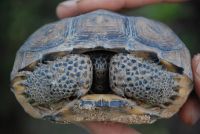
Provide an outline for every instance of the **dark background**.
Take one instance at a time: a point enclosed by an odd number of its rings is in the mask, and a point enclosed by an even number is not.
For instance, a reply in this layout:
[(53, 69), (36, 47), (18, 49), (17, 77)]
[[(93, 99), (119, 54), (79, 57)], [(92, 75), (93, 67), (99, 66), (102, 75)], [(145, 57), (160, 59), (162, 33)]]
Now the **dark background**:
[[(9, 79), (17, 49), (18, 49), (28, 37), (31, 33), (44, 24), (57, 20), (55, 13), (55, 9), (60, 0), (1, 0), (0, 3), (0, 134), (41, 134), (45, 133), (52, 134), (63, 134), (72, 133), (83, 134), (87, 132), (80, 127), (73, 125), (65, 125), (53, 124), (46, 121), (40, 120), (35, 119), (26, 114), (22, 108), (18, 103), (9, 88)], [(184, 4), (159, 4), (122, 12), (129, 15), (143, 16), (162, 21), (171, 27), (183, 41), (188, 47), (193, 55), (200, 52), (200, 2), (197, 0), (192, 2), (188, 2)], [(151, 125), (133, 125), (129, 127), (135, 127), (143, 133), (146, 134), (152, 133), (153, 134), (200, 134), (200, 121), (195, 125), (191, 127), (186, 125), (181, 122), (177, 115), (172, 118), (167, 120), (160, 120), (155, 123)]]

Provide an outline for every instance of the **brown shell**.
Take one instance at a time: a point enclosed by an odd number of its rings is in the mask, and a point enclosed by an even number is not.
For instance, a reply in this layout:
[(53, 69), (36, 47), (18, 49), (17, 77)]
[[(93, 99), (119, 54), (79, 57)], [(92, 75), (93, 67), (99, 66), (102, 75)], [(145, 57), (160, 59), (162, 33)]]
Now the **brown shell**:
[(65, 51), (67, 53), (72, 53), (76, 48), (76, 52), (86, 51), (90, 49), (94, 50), (100, 48), (106, 50), (110, 49), (110, 50), (119, 48), (124, 49), (130, 52), (135, 51), (141, 50), (152, 51), (158, 54), (158, 57), (176, 65), (184, 69), (184, 73), (192, 79), (191, 65), (191, 58), (190, 54), (188, 50), (182, 41), (165, 25), (155, 21), (141, 17), (130, 17), (124, 16), (104, 10), (98, 10), (93, 12), (78, 16), (66, 19), (46, 25), (41, 28), (31, 35), (18, 51), (16, 57), (12, 73), (11, 74), (11, 79), (13, 79), (18, 71), (19, 70), (36, 61), (42, 59), (43, 56), (50, 53)]

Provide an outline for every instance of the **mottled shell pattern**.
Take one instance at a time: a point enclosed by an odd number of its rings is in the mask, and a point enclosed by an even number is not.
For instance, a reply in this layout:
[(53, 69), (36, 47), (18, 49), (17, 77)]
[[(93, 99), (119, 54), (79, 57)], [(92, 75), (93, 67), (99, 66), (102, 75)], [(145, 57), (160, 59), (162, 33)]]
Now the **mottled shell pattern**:
[(69, 18), (50, 24), (44, 26), (33, 34), (22, 46), (17, 53), (16, 59), (15, 61), (13, 70), (11, 74), (11, 79), (13, 79), (18, 71), (19, 70), (36, 61), (41, 59), (45, 54), (63, 51), (71, 52), (76, 49), (81, 51), (81, 49), (87, 51), (87, 49), (99, 48), (110, 49), (124, 48), (125, 50), (130, 51), (144, 50), (156, 52), (160, 58), (165, 60), (178, 66), (184, 68), (184, 73), (192, 79), (191, 66), (187, 66), (191, 64), (191, 58), (187, 49), (182, 41), (165, 25), (155, 21), (141, 17), (128, 17), (124, 16), (104, 10), (98, 10), (85, 15), (81, 15), (77, 17)]

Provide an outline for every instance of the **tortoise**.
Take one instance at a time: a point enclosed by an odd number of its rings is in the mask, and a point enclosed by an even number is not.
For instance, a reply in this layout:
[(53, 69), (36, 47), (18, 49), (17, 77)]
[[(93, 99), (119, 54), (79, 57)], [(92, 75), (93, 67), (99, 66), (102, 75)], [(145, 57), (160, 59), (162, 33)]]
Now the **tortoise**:
[(89, 121), (107, 121), (120, 122), (130, 124), (139, 124), (152, 123), (161, 118), (170, 118), (176, 113), (185, 102), (193, 87), (192, 77), (190, 52), (185, 45), (169, 27), (159, 22), (142, 17), (126, 16), (104, 10), (97, 10), (75, 17), (67, 18), (44, 26), (31, 35), (18, 51), (16, 57), (13, 69), (11, 73), (11, 89), (14, 93), (17, 99), (27, 113), (36, 118), (40, 118), (54, 122), (63, 123)]

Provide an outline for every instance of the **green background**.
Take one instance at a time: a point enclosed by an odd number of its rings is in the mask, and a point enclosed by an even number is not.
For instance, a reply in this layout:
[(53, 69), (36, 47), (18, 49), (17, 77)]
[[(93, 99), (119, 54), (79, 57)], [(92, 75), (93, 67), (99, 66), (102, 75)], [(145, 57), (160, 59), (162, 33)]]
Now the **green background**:
[[(0, 134), (42, 134), (46, 133), (51, 134), (66, 134), (71, 133), (84, 134), (88, 133), (83, 129), (74, 125), (62, 125), (50, 123), (46, 121), (34, 119), (24, 112), (22, 108), (18, 103), (9, 88), (9, 79), (17, 49), (19, 48), (28, 37), (34, 31), (44, 24), (57, 20), (58, 20), (55, 15), (55, 9), (60, 0), (1, 0), (0, 3), (0, 63)], [(165, 23), (171, 27), (183, 41), (188, 47), (193, 55), (200, 52), (200, 3), (198, 1), (188, 2), (184, 4), (160, 4), (148, 6), (131, 10), (124, 10), (120, 12), (129, 15), (143, 16), (154, 19), (159, 20)], [(177, 115), (172, 118), (167, 120), (160, 120), (155, 123), (151, 125), (135, 125), (129, 126), (136, 128), (145, 134), (200, 134), (200, 122), (193, 126), (188, 126), (181, 122)]]

